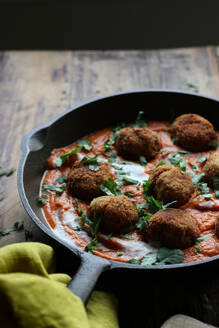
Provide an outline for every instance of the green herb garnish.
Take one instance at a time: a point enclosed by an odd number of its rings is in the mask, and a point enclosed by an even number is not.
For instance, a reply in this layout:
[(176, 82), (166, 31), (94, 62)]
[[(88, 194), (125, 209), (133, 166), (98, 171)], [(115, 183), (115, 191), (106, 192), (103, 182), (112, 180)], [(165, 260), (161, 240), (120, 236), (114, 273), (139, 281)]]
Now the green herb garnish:
[(139, 111), (136, 119), (135, 123), (131, 124), (131, 127), (135, 127), (142, 128), (146, 126), (147, 124), (148, 123), (144, 120), (142, 118), (144, 114), (144, 112), (143, 111)]
[(82, 147), (79, 147), (69, 152), (59, 156), (55, 158), (54, 163), (56, 167), (61, 167), (69, 157), (70, 156), (75, 154), (80, 151)]
[(147, 161), (145, 157), (144, 156), (140, 156), (139, 159), (140, 162), (142, 166), (146, 166), (147, 165)]
[(127, 234), (120, 234), (120, 238), (121, 237), (125, 239), (129, 239), (132, 240), (133, 238), (133, 237)]
[(88, 151), (89, 151), (93, 148), (91, 144), (91, 141), (89, 140), (82, 140), (78, 142), (78, 146), (82, 148), (81, 149), (83, 148)]
[(116, 152), (112, 152), (109, 158), (108, 157), (108, 162), (111, 163), (116, 162), (116, 158), (117, 156)]
[(208, 155), (201, 157), (198, 162), (198, 163), (202, 163), (206, 161), (209, 157), (209, 155)]
[(94, 252), (92, 251), (101, 246), (101, 243), (99, 243), (97, 238), (95, 238), (85, 247), (85, 251), (93, 253), (91, 252)]
[(134, 264), (138, 264), (139, 265), (142, 263), (138, 260), (133, 258), (133, 259), (128, 260), (127, 263)]
[(213, 187), (216, 199), (217, 198), (219, 198), (219, 174), (214, 174), (213, 177)]
[(16, 170), (15, 168), (11, 168), (11, 169), (0, 171), (0, 176), (4, 176), (4, 175), (8, 177), (9, 176), (13, 174)]
[(197, 82), (189, 82), (185, 81), (184, 84), (188, 87), (194, 89), (197, 93), (199, 91), (199, 87)]
[(58, 187), (53, 185), (49, 185), (43, 184), (43, 187), (42, 185), (43, 190), (51, 192), (49, 191), (55, 191), (57, 195), (61, 195), (66, 188), (66, 184), (64, 182), (64, 184)]
[(3, 230), (0, 230), (0, 237), (2, 237), (9, 234), (14, 231), (19, 231), (23, 230), (24, 225), (24, 221), (22, 220), (18, 220), (14, 223), (13, 227)]
[(165, 164), (165, 162), (163, 161), (161, 161), (157, 163), (150, 169), (153, 170), (159, 166), (161, 166)]
[(54, 185), (59, 184), (63, 184), (65, 181), (66, 183), (67, 177), (68, 176), (62, 175), (61, 176), (57, 178), (54, 182)]
[(183, 262), (185, 257), (183, 251), (179, 249), (170, 249), (163, 247), (164, 248), (160, 248), (157, 252), (148, 254), (144, 257), (141, 263), (143, 265), (155, 265), (174, 264), (178, 264)]
[(118, 185), (113, 179), (109, 178), (109, 179), (105, 181), (103, 185), (100, 186), (100, 188), (105, 194), (109, 196), (113, 196), (120, 195), (121, 193), (120, 189)]

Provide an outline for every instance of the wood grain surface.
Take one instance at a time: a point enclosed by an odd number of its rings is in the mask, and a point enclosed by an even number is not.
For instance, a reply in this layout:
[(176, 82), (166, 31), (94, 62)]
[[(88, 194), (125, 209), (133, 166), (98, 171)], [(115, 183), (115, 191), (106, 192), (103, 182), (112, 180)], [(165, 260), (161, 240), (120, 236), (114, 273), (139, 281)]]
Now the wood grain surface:
[[(150, 51), (107, 51), (103, 52), (89, 51), (25, 52), (0, 52), (0, 136), (1, 164), (3, 168), (17, 167), (21, 156), (21, 141), (23, 136), (33, 128), (45, 123), (68, 108), (79, 103), (80, 101), (118, 91), (149, 88), (168, 88), (195, 91), (188, 83), (197, 83), (199, 93), (217, 97), (219, 93), (219, 47), (197, 48)], [(166, 287), (162, 290), (164, 284), (159, 284), (159, 290), (155, 290), (151, 299), (151, 308), (157, 308), (156, 302), (160, 303), (159, 314), (151, 309), (150, 318), (145, 318), (144, 308), (141, 306), (137, 309), (130, 306), (130, 311), (126, 304), (121, 307), (121, 326), (132, 327), (145, 323), (144, 327), (159, 327), (171, 315), (179, 312), (191, 315), (219, 327), (219, 283), (218, 274), (210, 272), (206, 277), (199, 277), (197, 284), (190, 282), (187, 292), (183, 293), (186, 289), (183, 284)], [(11, 177), (0, 177), (0, 229), (5, 229), (13, 226), (16, 220), (24, 220), (24, 228), (33, 233), (32, 241), (51, 242), (30, 220), (22, 206), (16, 187), (16, 172)], [(25, 241), (25, 234), (24, 230), (10, 234), (0, 238), (0, 247), (11, 243)], [(124, 325), (125, 311), (133, 312), (133, 317)], [(161, 292), (167, 293), (168, 297), (160, 297)], [(178, 299), (170, 299), (178, 294)], [(175, 288), (179, 288), (179, 293), (175, 292)], [(206, 307), (206, 296), (209, 301)]]

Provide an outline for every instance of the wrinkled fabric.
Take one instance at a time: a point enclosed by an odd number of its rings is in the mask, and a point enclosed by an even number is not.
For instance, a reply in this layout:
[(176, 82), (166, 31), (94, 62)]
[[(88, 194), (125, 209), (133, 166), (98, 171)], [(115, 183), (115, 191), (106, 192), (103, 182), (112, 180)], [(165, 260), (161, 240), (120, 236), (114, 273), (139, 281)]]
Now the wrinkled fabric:
[(93, 292), (86, 309), (81, 300), (69, 290), (65, 287), (71, 278), (68, 275), (55, 273), (55, 256), (54, 251), (50, 246), (38, 243), (20, 243), (6, 246), (0, 249), (0, 326), (6, 328), (59, 328), (119, 328), (117, 316), (117, 302), (114, 296), (103, 292), (95, 291)]

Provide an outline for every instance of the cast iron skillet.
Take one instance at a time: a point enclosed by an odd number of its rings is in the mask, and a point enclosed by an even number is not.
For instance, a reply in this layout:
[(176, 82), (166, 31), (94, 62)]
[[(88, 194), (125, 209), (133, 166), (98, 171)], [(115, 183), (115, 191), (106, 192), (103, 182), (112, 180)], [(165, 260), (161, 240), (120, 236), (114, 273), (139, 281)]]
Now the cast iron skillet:
[(78, 270), (68, 287), (85, 302), (86, 302), (101, 273), (106, 270), (116, 270), (125, 275), (129, 270), (136, 272), (154, 273), (158, 274), (162, 273), (170, 272), (174, 273), (195, 270), (208, 266), (214, 265), (218, 260), (219, 256), (215, 256), (206, 260), (183, 264), (159, 266), (143, 266), (117, 262), (109, 260), (87, 253), (73, 245), (69, 244), (59, 236), (55, 235), (45, 220), (42, 214), (41, 209), (37, 203), (42, 175), (47, 167), (47, 160), (52, 149), (57, 148), (71, 144), (76, 140), (90, 133), (105, 127), (113, 126), (122, 122), (130, 122), (134, 121), (139, 110), (144, 110), (147, 120), (169, 120), (173, 119), (173, 112), (175, 117), (183, 113), (197, 113), (209, 119), (214, 125), (215, 129), (219, 129), (219, 120), (218, 116), (219, 100), (191, 93), (171, 90), (162, 90), (155, 89), (151, 90), (141, 90), (118, 93), (106, 97), (102, 97), (85, 102), (68, 110), (48, 123), (32, 131), (25, 136), (22, 143), (22, 148), (23, 152), (18, 171), (18, 190), (24, 207), (31, 218), (41, 230), (52, 238), (72, 251), (80, 260), (80, 265)]

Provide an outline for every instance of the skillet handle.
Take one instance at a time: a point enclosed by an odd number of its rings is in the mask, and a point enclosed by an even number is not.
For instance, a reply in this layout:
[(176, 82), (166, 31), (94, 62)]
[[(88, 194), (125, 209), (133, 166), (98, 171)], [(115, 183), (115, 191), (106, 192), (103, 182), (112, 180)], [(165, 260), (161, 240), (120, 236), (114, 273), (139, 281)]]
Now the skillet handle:
[(84, 304), (86, 305), (87, 302), (91, 293), (94, 288), (97, 281), (102, 272), (110, 268), (111, 264), (108, 260), (99, 257), (84, 253), (78, 270), (69, 283), (67, 287), (75, 294), (80, 297)]

